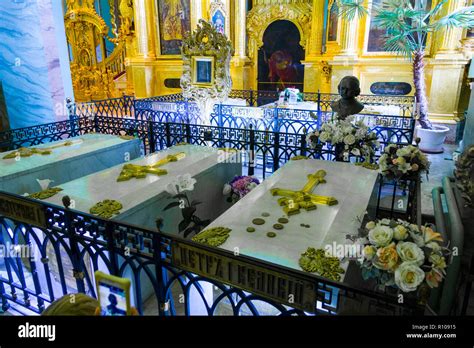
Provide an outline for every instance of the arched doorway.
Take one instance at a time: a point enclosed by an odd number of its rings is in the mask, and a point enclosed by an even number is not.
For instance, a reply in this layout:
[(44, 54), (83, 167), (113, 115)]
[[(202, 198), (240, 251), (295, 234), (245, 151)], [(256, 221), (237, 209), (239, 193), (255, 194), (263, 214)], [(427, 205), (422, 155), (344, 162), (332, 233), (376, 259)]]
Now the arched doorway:
[(287, 20), (279, 20), (270, 24), (265, 31), (263, 35), (263, 46), (259, 49), (258, 58), (258, 89), (276, 91), (291, 87), (300, 89), (303, 92), (304, 80), (304, 67), (301, 63), (305, 57), (305, 53), (303, 48), (300, 44), (300, 33), (295, 24)]

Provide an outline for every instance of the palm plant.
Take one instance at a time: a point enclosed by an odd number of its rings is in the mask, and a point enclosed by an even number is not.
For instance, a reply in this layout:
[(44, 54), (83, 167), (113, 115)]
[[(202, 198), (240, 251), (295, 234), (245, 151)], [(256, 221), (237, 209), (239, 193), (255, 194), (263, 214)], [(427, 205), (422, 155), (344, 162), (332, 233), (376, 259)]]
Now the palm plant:
[[(428, 103), (424, 76), (426, 43), (428, 34), (433, 34), (442, 29), (463, 28), (469, 28), (474, 26), (474, 6), (465, 6), (440, 18), (438, 15), (444, 8), (449, 0), (441, 0), (430, 10), (427, 5), (427, 0), (382, 0), (381, 4), (373, 9), (375, 11), (374, 24), (378, 27), (386, 30), (385, 49), (390, 52), (394, 52), (411, 60), (413, 65), (413, 75), (415, 90), (415, 94), (419, 107), (419, 122), (423, 129), (432, 129), (432, 125), (428, 117)], [(339, 15), (351, 21), (355, 16), (362, 17), (369, 13), (364, 0), (336, 0), (339, 8)]]

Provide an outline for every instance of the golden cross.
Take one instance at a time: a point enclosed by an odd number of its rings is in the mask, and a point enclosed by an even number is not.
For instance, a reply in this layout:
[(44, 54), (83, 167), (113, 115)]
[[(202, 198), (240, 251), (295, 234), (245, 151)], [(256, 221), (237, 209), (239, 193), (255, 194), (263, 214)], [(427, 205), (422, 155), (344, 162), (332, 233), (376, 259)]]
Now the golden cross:
[(149, 174), (151, 174), (159, 176), (168, 174), (167, 170), (157, 168), (169, 163), (178, 161), (186, 157), (185, 152), (181, 152), (173, 155), (168, 155), (166, 158), (162, 159), (151, 165), (147, 165), (143, 166), (130, 164), (125, 164), (117, 180), (118, 182), (131, 180), (131, 178), (135, 178), (139, 179), (144, 178)]
[(12, 159), (20, 157), (30, 157), (35, 154), (42, 155), (50, 155), (54, 149), (62, 147), (65, 147), (80, 143), (83, 141), (81, 140), (79, 141), (67, 141), (61, 144), (58, 144), (50, 147), (40, 148), (26, 148), (22, 147), (4, 156), (3, 159)]
[(283, 211), (288, 215), (292, 215), (300, 213), (300, 209), (304, 209), (308, 211), (313, 210), (317, 208), (317, 204), (334, 205), (338, 204), (337, 198), (332, 197), (315, 195), (311, 193), (315, 187), (321, 183), (326, 183), (325, 177), (327, 173), (323, 170), (318, 170), (316, 173), (308, 175), (308, 181), (301, 191), (294, 191), (285, 189), (275, 188), (271, 189), (272, 196), (283, 196), (278, 199), (279, 206), (283, 206)]

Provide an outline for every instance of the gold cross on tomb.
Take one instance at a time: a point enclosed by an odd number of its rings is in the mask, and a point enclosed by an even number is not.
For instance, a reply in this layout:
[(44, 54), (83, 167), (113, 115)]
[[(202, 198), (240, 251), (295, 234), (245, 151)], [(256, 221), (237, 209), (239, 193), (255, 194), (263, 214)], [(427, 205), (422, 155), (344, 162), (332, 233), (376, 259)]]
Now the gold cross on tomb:
[(32, 147), (28, 148), (22, 147), (16, 150), (11, 152), (3, 157), (3, 159), (13, 159), (21, 157), (21, 158), (30, 157), (34, 155), (50, 155), (53, 151), (53, 150), (57, 148), (70, 146), (81, 143), (83, 140), (79, 140), (75, 141), (69, 141), (49, 147), (40, 148), (36, 148)]
[(294, 191), (286, 189), (274, 188), (270, 190), (273, 196), (281, 196), (278, 200), (279, 205), (283, 206), (283, 210), (288, 216), (300, 213), (300, 209), (304, 209), (308, 211), (316, 209), (318, 204), (330, 205), (329, 206), (338, 204), (337, 198), (312, 194), (315, 187), (321, 183), (326, 183), (325, 177), (327, 173), (323, 170), (318, 170), (316, 173), (308, 175), (308, 181), (301, 191)]
[(176, 162), (186, 157), (185, 152), (181, 152), (173, 155), (168, 155), (166, 158), (162, 159), (151, 165), (147, 165), (143, 166), (130, 164), (125, 164), (117, 180), (118, 182), (127, 181), (133, 178), (139, 179), (144, 178), (149, 174), (160, 176), (169, 174), (166, 169), (158, 168), (171, 162)]

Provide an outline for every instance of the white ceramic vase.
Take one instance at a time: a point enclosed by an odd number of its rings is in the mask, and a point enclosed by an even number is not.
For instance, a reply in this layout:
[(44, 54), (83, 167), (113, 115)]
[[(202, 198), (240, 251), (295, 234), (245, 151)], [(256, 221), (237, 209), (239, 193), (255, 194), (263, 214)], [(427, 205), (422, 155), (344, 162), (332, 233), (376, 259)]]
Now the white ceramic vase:
[(444, 151), (443, 145), (447, 135), (449, 131), (448, 127), (441, 125), (433, 125), (433, 129), (423, 129), (419, 124), (416, 128), (416, 137), (419, 137), (421, 140), (419, 144), (419, 148), (424, 152), (431, 153), (443, 153)]

